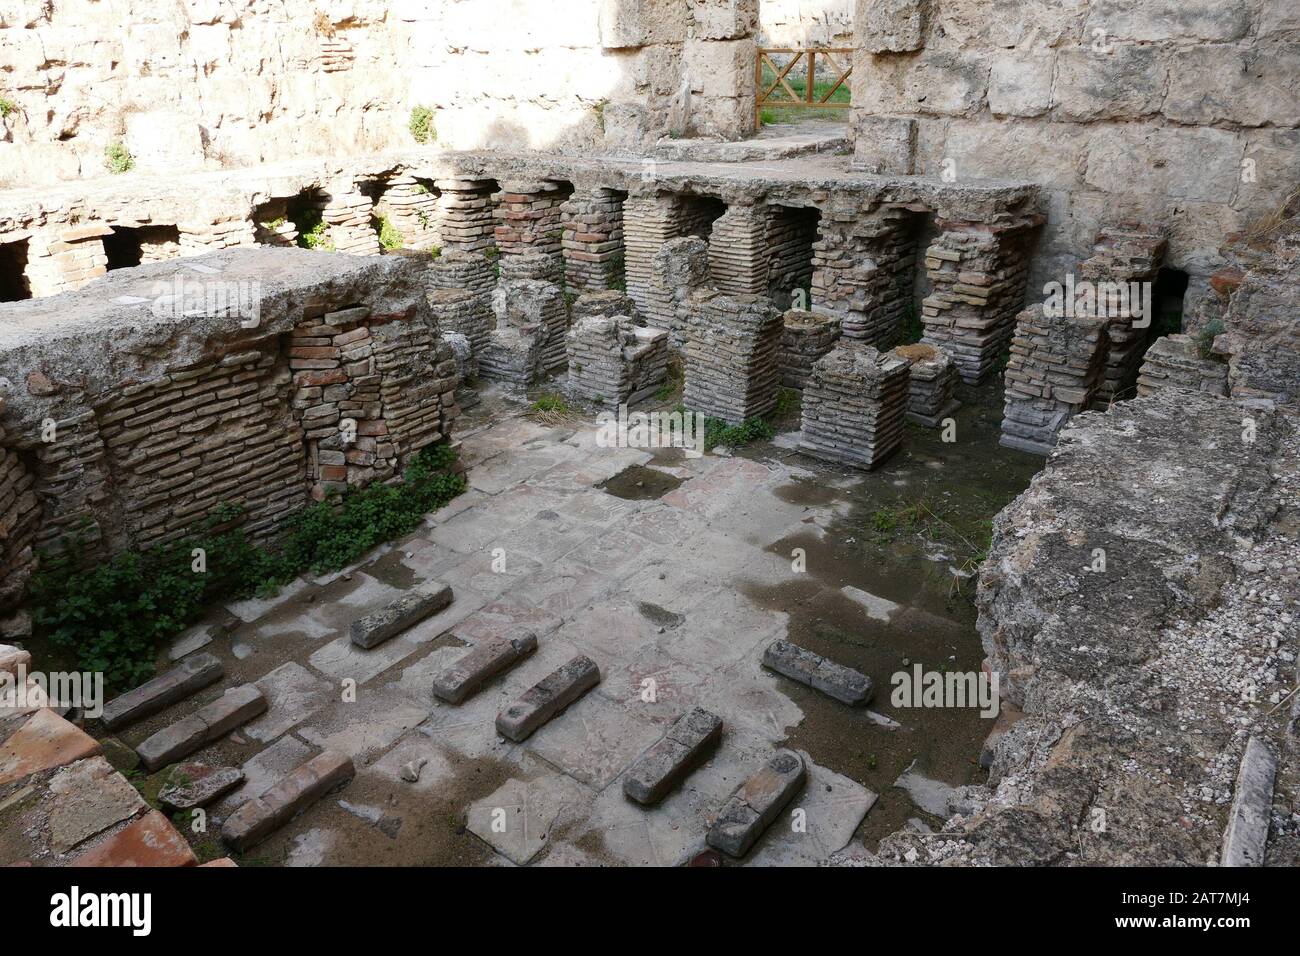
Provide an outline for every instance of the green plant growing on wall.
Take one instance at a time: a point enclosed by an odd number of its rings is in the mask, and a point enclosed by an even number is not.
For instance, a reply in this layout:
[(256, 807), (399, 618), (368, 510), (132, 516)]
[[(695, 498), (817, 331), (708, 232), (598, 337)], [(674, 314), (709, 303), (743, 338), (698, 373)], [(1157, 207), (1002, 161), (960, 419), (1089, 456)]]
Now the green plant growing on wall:
[(411, 111), (408, 127), (411, 134), (417, 143), (424, 144), (437, 141), (437, 134), (434, 122), (434, 111), (428, 107), (422, 106), (414, 106)]
[(18, 109), (18, 104), (13, 100), (0, 93), (0, 118), (4, 118), (14, 112)]
[[(69, 652), (81, 669), (104, 672), (107, 686), (119, 691), (136, 685), (152, 675), (158, 647), (198, 619), (217, 601), (257, 594), (269, 595), (304, 571), (327, 573), (355, 562), (372, 547), (413, 530), (429, 514), (465, 490), (465, 478), (453, 470), (455, 452), (442, 442), (415, 454), (399, 483), (375, 483), (303, 508), (284, 520), (274, 547), (254, 546), (237, 526), (244, 513), (238, 505), (221, 505), (184, 539), (147, 549), (124, 551), (104, 561), (88, 553), (84, 531), (70, 538), (58, 554), (43, 553), (27, 592), (37, 634)], [(194, 570), (195, 549), (203, 549), (205, 569)]]
[(382, 248), (391, 250), (402, 248), (404, 241), (403, 237), (388, 217), (382, 215), (379, 219), (379, 241)]
[(298, 225), (299, 234), (296, 241), (298, 246), (308, 249), (318, 249), (324, 251), (334, 251), (334, 246), (330, 238), (328, 225), (323, 219), (321, 211), (315, 208), (311, 208), (304, 212)]
[(105, 165), (109, 172), (113, 174), (125, 173), (131, 170), (135, 164), (134, 158), (125, 145), (119, 142), (115, 142), (108, 145), (105, 149)]
[(1195, 340), (1199, 356), (1203, 359), (1208, 359), (1213, 357), (1212, 351), (1215, 339), (1226, 331), (1226, 327), (1220, 319), (1213, 319), (1205, 324), (1197, 333)]

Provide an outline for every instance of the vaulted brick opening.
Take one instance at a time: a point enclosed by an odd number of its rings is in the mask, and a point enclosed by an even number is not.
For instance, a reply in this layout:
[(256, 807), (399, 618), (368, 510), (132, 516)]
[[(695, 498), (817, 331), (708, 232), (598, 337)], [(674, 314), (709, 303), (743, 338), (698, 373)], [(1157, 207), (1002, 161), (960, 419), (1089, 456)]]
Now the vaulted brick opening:
[(175, 258), (180, 255), (180, 236), (178, 228), (172, 224), (140, 227), (113, 226), (110, 234), (102, 238), (109, 271)]
[(794, 207), (776, 205), (770, 207), (770, 220), (768, 226), (768, 295), (780, 309), (797, 307), (808, 309), (811, 304), (811, 287), (813, 271), (813, 245), (816, 240), (821, 214), (816, 208)]
[(727, 210), (727, 205), (722, 199), (711, 196), (682, 194), (676, 197), (677, 203), (677, 236), (695, 236), (707, 241), (711, 236), (714, 224)]
[(1184, 271), (1163, 266), (1157, 274), (1152, 290), (1152, 316), (1150, 336), (1151, 341), (1163, 335), (1179, 333), (1182, 329), (1186, 294), (1189, 283), (1189, 275)]
[(277, 197), (255, 206), (252, 216), (255, 230), (255, 240), (260, 245), (283, 246), (294, 246), (298, 235), (296, 226), (290, 218), (290, 200), (285, 197)]
[(18, 301), (31, 298), (31, 289), (26, 274), (28, 258), (28, 244), (26, 239), (12, 242), (0, 243), (0, 302)]

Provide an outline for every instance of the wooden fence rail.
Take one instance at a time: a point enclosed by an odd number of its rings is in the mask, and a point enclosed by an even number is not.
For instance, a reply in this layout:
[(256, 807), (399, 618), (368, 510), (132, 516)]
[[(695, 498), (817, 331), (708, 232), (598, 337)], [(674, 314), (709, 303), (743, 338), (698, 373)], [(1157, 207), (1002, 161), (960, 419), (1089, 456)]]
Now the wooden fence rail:
[[(756, 95), (755, 114), (756, 126), (762, 126), (762, 109), (769, 107), (803, 107), (825, 109), (848, 109), (851, 103), (845, 101), (831, 101), (831, 97), (843, 86), (852, 72), (852, 50), (848, 48), (817, 48), (800, 49), (788, 48), (758, 48), (755, 62), (755, 83)], [(837, 74), (828, 91), (818, 97), (816, 93), (816, 73), (818, 57), (823, 58)], [(791, 85), (789, 77), (800, 63), (806, 63), (804, 90), (802, 94)], [(783, 67), (774, 59), (774, 55), (790, 55), (790, 61)], [(763, 76), (765, 64), (776, 79), (770, 81)], [(841, 58), (850, 64), (846, 67), (841, 67)], [(789, 97), (781, 96), (780, 89)]]

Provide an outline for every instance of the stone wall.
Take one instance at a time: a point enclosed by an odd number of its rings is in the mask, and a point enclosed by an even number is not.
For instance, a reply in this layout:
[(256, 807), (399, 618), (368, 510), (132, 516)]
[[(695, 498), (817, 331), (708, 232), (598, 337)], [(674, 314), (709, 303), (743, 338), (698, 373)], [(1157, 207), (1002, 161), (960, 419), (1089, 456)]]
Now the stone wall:
[(1195, 296), (1221, 262), (1218, 250), (1225, 234), (1239, 232), (1276, 210), (1300, 176), (1300, 18), (1293, 0), (997, 0), (857, 0), (853, 95), (857, 161), (878, 171), (952, 177), (957, 183), (980, 177), (1022, 177), (1047, 186), (1049, 224), (1034, 277), (1039, 285), (1085, 258), (1101, 222), (1128, 218), (1169, 226), (1169, 265), (1189, 273)]
[(0, 571), (0, 594), (12, 601), (32, 565), (35, 547), (56, 547), (74, 531), (106, 552), (175, 540), (226, 503), (242, 505), (246, 530), (255, 538), (267, 537), (289, 513), (333, 491), (391, 477), (421, 448), (448, 436), (457, 413), (453, 352), (442, 340), (425, 298), (422, 262), (406, 257), (363, 258), (270, 248), (213, 254), (184, 264), (158, 263), (117, 271), (90, 290), (0, 306)]
[(1266, 792), (1261, 809), (1268, 840), (1265, 864), (1295, 866), (1300, 842), (1291, 806), (1297, 778), (1295, 738), (1286, 734), (1297, 649), (1293, 610), (1300, 596), (1295, 529), (1300, 486), (1300, 438), (1295, 417), (1241, 402), (1171, 390), (1076, 417), (1062, 432), (1060, 445), (1027, 490), (995, 518), (990, 555), (980, 570), (978, 627), (1003, 699), (1003, 715), (992, 746), (989, 785), (960, 788), (949, 820), (934, 834), (900, 831), (881, 842), (880, 857), (890, 863), (1097, 866), (1204, 866), (1219, 863), (1238, 770), (1251, 738), (1279, 754), (1272, 818)]
[(0, 121), (0, 189), (108, 175), (105, 149), (124, 145), (142, 172), (244, 167), (299, 156), (349, 155), (415, 145), (409, 124), (413, 107), (431, 108), (438, 143), (457, 149), (496, 147), (571, 150), (639, 145), (670, 130), (738, 138), (752, 129), (753, 62), (758, 0), (566, 0), (562, 17), (551, 4), (514, 0), (331, 0), (325, 4), (303, 0), (204, 0), (162, 8), (143, 0), (13, 0), (0, 15), (0, 96), (14, 105)]
[(852, 47), (854, 0), (759, 0), (759, 41), (763, 46), (772, 47), (794, 48), (810, 46)]

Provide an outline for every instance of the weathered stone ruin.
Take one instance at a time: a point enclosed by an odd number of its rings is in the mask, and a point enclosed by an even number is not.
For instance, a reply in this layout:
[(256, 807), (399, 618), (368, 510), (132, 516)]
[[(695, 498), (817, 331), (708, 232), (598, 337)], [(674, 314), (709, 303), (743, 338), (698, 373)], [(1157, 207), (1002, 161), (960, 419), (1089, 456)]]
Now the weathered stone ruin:
[(815, 364), (803, 392), (801, 451), (814, 457), (866, 469), (876, 468), (898, 449), (903, 439), (904, 418), (908, 407), (908, 361), (890, 353), (883, 353), (871, 346), (845, 342), (834, 349)]
[(611, 406), (637, 403), (652, 396), (667, 378), (669, 350), (667, 331), (637, 326), (626, 316), (606, 317), (597, 315), (577, 320), (568, 334), (568, 363), (569, 387), (574, 395)]
[(1176, 388), (1226, 397), (1228, 386), (1228, 365), (1212, 357), (1202, 357), (1197, 343), (1192, 337), (1185, 335), (1169, 335), (1157, 339), (1146, 352), (1137, 381), (1137, 394), (1141, 398), (1166, 388)]
[(954, 396), (958, 376), (953, 362), (943, 351), (932, 346), (919, 344), (895, 347), (891, 353), (910, 362), (907, 413), (909, 420), (926, 427), (934, 427), (955, 413), (960, 406)]
[[(267, 248), (227, 253), (204, 260), (217, 279), (195, 284), (173, 264), (157, 263), (109, 278), (92, 293), (68, 293), (20, 306), (0, 306), (0, 375), (10, 384), (5, 398), (6, 484), (19, 490), (8, 507), (14, 529), (4, 540), (5, 591), (13, 594), (30, 570), (34, 548), (53, 547), (75, 532), (106, 551), (154, 545), (178, 537), (224, 502), (240, 504), (249, 536), (263, 536), (312, 497), (391, 476), (420, 448), (446, 439), (459, 412), (455, 400), (456, 366), (424, 299), (420, 270), (413, 260), (341, 257)], [(220, 289), (231, 297), (215, 310), (203, 293)], [(21, 322), (4, 321), (21, 310)]]
[(841, 335), (841, 322), (837, 317), (823, 315), (797, 310), (790, 310), (783, 314), (783, 328), (780, 353), (780, 380), (782, 386), (799, 389), (804, 387), (814, 364), (832, 348)]
[[(825, 0), (610, 0), (308, 4), (76, 4), (21, 0), (0, 18), (0, 673), (16, 679), (0, 696), (0, 864), (477, 863), (568, 865), (799, 864), (1293, 865), (1300, 857), (1296, 751), (1300, 233), (1300, 23), (1293, 0)], [(63, 653), (38, 605), (42, 567), (75, 554), (82, 573), (181, 541), (208, 524), (272, 549), (295, 513), (340, 514), (406, 490), (408, 468), (460, 449), (454, 501), (364, 518), (392, 534), (338, 560), (215, 602), (170, 630), (103, 715), (19, 691)], [(998, 720), (913, 711), (879, 693), (897, 660), (994, 678)], [(591, 404), (698, 422), (699, 447), (605, 441)], [(168, 811), (211, 813), (211, 839), (197, 839), (143, 799), (139, 773)], [(791, 56), (817, 56), (801, 107), (767, 100), (800, 81)], [(773, 439), (703, 451), (720, 422)], [(810, 831), (778, 822), (799, 810)]]
[(686, 330), (684, 403), (690, 410), (734, 425), (770, 412), (776, 404), (778, 388), (778, 356), (783, 326), (781, 315), (766, 297), (714, 294), (695, 303), (695, 311)]

